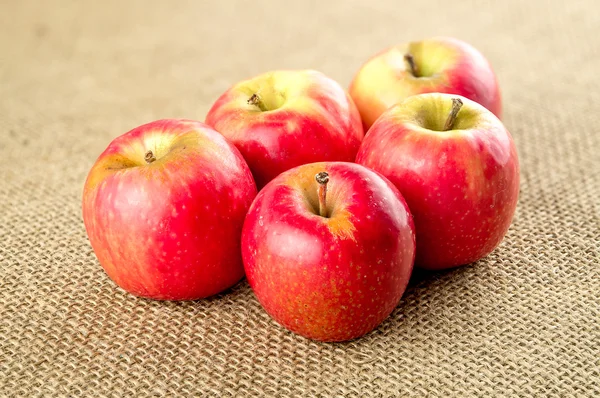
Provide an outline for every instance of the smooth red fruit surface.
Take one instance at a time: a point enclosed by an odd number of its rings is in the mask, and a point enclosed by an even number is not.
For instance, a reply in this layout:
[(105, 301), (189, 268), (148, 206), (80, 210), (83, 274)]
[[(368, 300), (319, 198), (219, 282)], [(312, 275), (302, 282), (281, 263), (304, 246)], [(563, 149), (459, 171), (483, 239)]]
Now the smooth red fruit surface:
[[(414, 217), (417, 236), (417, 252), (416, 265), (430, 269), (444, 269), (476, 261), (489, 253), (500, 243), (508, 229), (516, 207), (519, 188), (519, 167), (516, 149), (510, 134), (500, 120), (482, 106), (465, 98), (447, 94), (424, 94), (411, 97), (384, 113), (371, 128), (359, 151), (356, 161), (381, 173), (397, 186), (405, 198)], [(463, 103), (451, 130), (443, 131), (453, 102), (458, 97)]]
[[(412, 95), (435, 92), (455, 94), (463, 96), (481, 104), (500, 118), (502, 109), (500, 92), (496, 76), (489, 63), (479, 51), (467, 43), (453, 38), (438, 37), (430, 39), (407, 43), (390, 48), (376, 55), (364, 64), (355, 76), (350, 87), (350, 94), (360, 112), (366, 131), (381, 114), (390, 107)], [(413, 58), (414, 70), (405, 58), (406, 54)]]
[(125, 290), (136, 295), (155, 299), (182, 300), (203, 298), (218, 293), (239, 281), (244, 276), (240, 246), (241, 230), (246, 213), (257, 191), (249, 169), (239, 152), (218, 133), (203, 123), (186, 120), (160, 120), (136, 128), (114, 140), (96, 161), (86, 180), (83, 197), (83, 217), (90, 242), (101, 264), (109, 276)]
[(359, 146), (364, 134), (359, 113), (349, 96), (338, 83), (319, 72), (307, 70), (303, 71), (277, 71), (264, 74), (237, 84), (222, 95), (211, 108), (205, 121), (234, 143), (244, 156), (260, 188), (282, 172), (299, 165), (320, 161), (354, 161)]
[[(284, 173), (269, 183), (259, 194), (250, 209), (245, 222), (242, 237), (242, 251), (247, 278), (258, 299), (269, 314), (283, 326), (305, 337), (323, 341), (341, 341), (356, 338), (374, 329), (388, 316), (398, 303), (406, 287), (412, 270), (415, 250), (415, 239), (412, 218), (404, 200), (396, 188), (382, 176), (360, 165), (342, 162), (324, 162), (300, 166)], [(314, 176), (323, 171), (329, 174), (326, 198), (326, 218), (319, 215), (318, 185)]]

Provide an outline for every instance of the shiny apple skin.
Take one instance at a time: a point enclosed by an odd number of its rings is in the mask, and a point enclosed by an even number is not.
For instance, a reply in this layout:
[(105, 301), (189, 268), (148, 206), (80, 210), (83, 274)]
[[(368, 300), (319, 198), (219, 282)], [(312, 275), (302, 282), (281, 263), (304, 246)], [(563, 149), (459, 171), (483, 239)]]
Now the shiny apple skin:
[[(100, 263), (110, 278), (126, 291), (141, 297), (165, 300), (193, 300), (213, 295), (230, 287), (244, 276), (240, 245), (241, 230), (246, 213), (257, 191), (249, 169), (239, 152), (219, 134), (203, 123), (189, 120), (159, 120), (136, 128), (115, 139), (99, 157), (88, 175), (83, 192), (83, 218), (90, 242)], [(148, 164), (143, 158), (148, 150), (154, 150), (157, 160)]]
[[(215, 103), (207, 114), (206, 123), (213, 127), (236, 145), (250, 166), (259, 189), (282, 172), (299, 165), (320, 161), (354, 161), (359, 146), (364, 134), (359, 113), (351, 98), (338, 83), (319, 72), (311, 70), (281, 71), (270, 72), (239, 83), (224, 93)], [(255, 106), (247, 103), (254, 92), (267, 97), (275, 109), (263, 112)]]
[[(275, 320), (288, 329), (305, 337), (323, 341), (341, 341), (357, 338), (377, 327), (397, 305), (407, 285), (413, 266), (415, 250), (415, 238), (412, 217), (402, 196), (392, 184), (380, 175), (360, 165), (342, 162), (325, 162), (300, 166), (284, 173), (269, 183), (259, 194), (249, 210), (243, 229), (242, 248), (245, 269), (248, 281), (261, 304)], [(316, 173), (326, 171), (330, 176), (327, 197), (328, 218), (318, 216)]]
[(437, 118), (441, 126), (448, 113), (452, 99), (458, 96), (445, 94), (424, 94), (409, 98), (385, 112), (371, 128), (359, 151), (356, 161), (383, 174), (398, 188), (405, 198), (414, 217), (417, 236), (416, 266), (433, 270), (447, 269), (476, 261), (487, 255), (501, 242), (511, 223), (517, 203), (519, 188), (519, 166), (516, 148), (510, 134), (499, 119), (480, 105), (463, 97), (463, 107), (458, 115), (458, 126), (467, 128), (448, 131), (433, 131), (422, 126), (423, 117)]
[[(363, 65), (355, 76), (350, 86), (349, 92), (360, 112), (366, 132), (385, 110), (412, 95), (435, 92), (455, 94), (463, 96), (481, 104), (500, 118), (502, 114), (502, 102), (497, 78), (489, 62), (477, 49), (465, 42), (454, 38), (444, 37), (437, 37), (430, 39), (408, 43), (392, 47), (374, 56)], [(408, 71), (404, 56), (408, 51), (413, 55), (418, 66), (428, 72), (426, 77), (415, 77)]]

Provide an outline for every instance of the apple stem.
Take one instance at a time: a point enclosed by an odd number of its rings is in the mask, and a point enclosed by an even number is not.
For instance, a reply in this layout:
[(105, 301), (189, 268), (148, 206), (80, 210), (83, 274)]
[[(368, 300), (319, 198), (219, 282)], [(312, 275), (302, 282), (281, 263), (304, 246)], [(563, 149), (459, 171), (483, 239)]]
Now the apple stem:
[(463, 105), (462, 99), (458, 98), (453, 98), (452, 101), (452, 107), (450, 112), (446, 120), (444, 127), (444, 131), (447, 131), (452, 129), (457, 116), (459, 112)]
[(408, 53), (404, 54), (404, 59), (408, 66), (408, 69), (413, 76), (415, 77), (419, 77), (418, 74), (418, 68), (416, 64), (415, 60), (412, 54)]
[(149, 164), (157, 160), (156, 159), (156, 158), (151, 150), (148, 150), (145, 154), (145, 158), (144, 156), (145, 161)]
[(318, 190), (319, 204), (319, 215), (323, 217), (327, 217), (326, 198), (327, 188), (327, 184), (329, 181), (329, 174), (323, 171), (316, 174), (315, 179), (319, 186)]
[(261, 111), (266, 111), (268, 110), (265, 106), (260, 97), (257, 93), (255, 93), (248, 99), (247, 103), (250, 105), (254, 105), (258, 107)]

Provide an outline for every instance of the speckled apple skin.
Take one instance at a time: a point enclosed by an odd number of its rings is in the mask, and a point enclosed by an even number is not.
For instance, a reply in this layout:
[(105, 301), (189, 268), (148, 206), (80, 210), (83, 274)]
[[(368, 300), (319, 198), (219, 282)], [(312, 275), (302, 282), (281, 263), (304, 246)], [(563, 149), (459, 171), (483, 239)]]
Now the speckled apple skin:
[[(412, 217), (404, 200), (396, 188), (382, 176), (360, 165), (342, 162), (327, 162), (300, 166), (282, 174), (268, 184), (259, 194), (250, 209), (245, 222), (242, 237), (242, 247), (245, 270), (249, 283), (261, 304), (274, 319), (290, 330), (308, 338), (324, 341), (340, 341), (354, 339), (376, 328), (396, 307), (407, 285), (413, 266), (415, 251), (415, 238)], [(313, 177), (322, 170), (330, 174), (327, 197), (329, 219), (318, 215), (317, 185)]]
[[(349, 88), (350, 94), (360, 112), (364, 125), (365, 131), (369, 129), (379, 116), (390, 107), (412, 95), (435, 92), (457, 94), (478, 102), (500, 118), (502, 114), (502, 102), (497, 78), (489, 62), (478, 50), (466, 42), (451, 37), (436, 37), (430, 39), (398, 45), (385, 50), (368, 60), (356, 74)], [(423, 70), (428, 68), (432, 72), (425, 77), (415, 77), (408, 70), (403, 57), (409, 51)]]
[(458, 118), (472, 118), (472, 128), (449, 131), (432, 131), (421, 126), (424, 113), (438, 112), (441, 124), (450, 110), (453, 94), (425, 94), (409, 98), (385, 112), (371, 128), (360, 148), (356, 161), (383, 174), (402, 192), (414, 217), (417, 236), (416, 266), (434, 270), (446, 269), (473, 262), (489, 254), (502, 240), (510, 225), (516, 208), (519, 189), (519, 166), (516, 148), (510, 134), (499, 120), (493, 114), (477, 103), (460, 96), (464, 104)]
[[(160, 120), (136, 128), (114, 140), (100, 156), (89, 173), (83, 192), (83, 217), (90, 242), (102, 266), (110, 277), (122, 288), (135, 295), (154, 299), (173, 300), (187, 300), (207, 297), (230, 287), (243, 277), (240, 243), (241, 231), (245, 215), (256, 193), (256, 188), (250, 171), (240, 153), (219, 134), (203, 123), (186, 120)], [(155, 152), (157, 160), (150, 164), (145, 163), (144, 156), (149, 149)]]
[[(261, 188), (280, 173), (300, 165), (320, 161), (344, 161), (353, 162), (364, 134), (359, 112), (350, 97), (338, 83), (319, 72), (311, 70), (281, 71), (270, 72), (239, 83), (228, 90), (218, 99), (207, 114), (206, 122), (229, 139), (241, 152), (253, 173), (257, 186)], [(281, 107), (268, 111), (261, 111), (255, 106), (248, 104), (248, 99), (254, 92), (265, 96), (281, 96)]]

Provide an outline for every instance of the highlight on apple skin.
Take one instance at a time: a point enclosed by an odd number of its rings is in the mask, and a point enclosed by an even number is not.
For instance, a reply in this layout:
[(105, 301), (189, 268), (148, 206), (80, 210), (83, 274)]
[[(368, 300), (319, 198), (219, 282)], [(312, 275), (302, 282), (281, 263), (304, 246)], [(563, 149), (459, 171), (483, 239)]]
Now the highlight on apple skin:
[(305, 337), (323, 341), (342, 341), (356, 338), (376, 328), (396, 307), (407, 285), (413, 266), (415, 251), (415, 237), (412, 217), (402, 196), (389, 181), (377, 173), (357, 164), (342, 162), (324, 162), (299, 166), (280, 175), (262, 189), (249, 210), (242, 233), (242, 251), (247, 279), (262, 306), (275, 320), (288, 329)]
[(386, 111), (371, 128), (360, 148), (356, 161), (386, 176), (402, 193), (414, 217), (417, 239), (416, 266), (436, 270), (449, 268), (473, 262), (487, 255), (501, 242), (511, 223), (517, 203), (519, 188), (519, 166), (516, 148), (511, 136), (500, 120), (484, 107), (463, 97), (447, 94), (434, 93), (412, 96)]
[(366, 132), (385, 110), (412, 95), (435, 92), (455, 94), (463, 96), (481, 104), (500, 118), (502, 111), (500, 90), (496, 76), (490, 64), (480, 52), (468, 43), (457, 39), (445, 37), (436, 37), (430, 39), (405, 43), (385, 50), (368, 60), (356, 74), (350, 86), (349, 92), (360, 112)]
[(240, 151), (248, 163), (259, 189), (282, 172), (302, 164), (320, 161), (346, 161), (353, 162), (364, 133), (359, 113), (351, 98), (338, 83), (319, 72), (311, 70), (269, 72), (239, 83), (228, 90), (218, 99), (207, 114), (206, 122), (230, 140)]
[(256, 187), (249, 169), (238, 150), (221, 135), (203, 123), (189, 120), (159, 120), (136, 128), (115, 139), (99, 157), (88, 175), (83, 192), (83, 218), (90, 242), (100, 263), (108, 275), (122, 288), (135, 295), (154, 299), (173, 300), (188, 300), (201, 298), (216, 294), (230, 287), (244, 276), (240, 245), (241, 230), (246, 213), (256, 193)]

